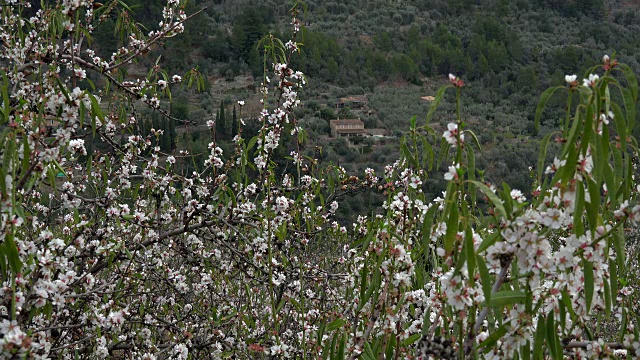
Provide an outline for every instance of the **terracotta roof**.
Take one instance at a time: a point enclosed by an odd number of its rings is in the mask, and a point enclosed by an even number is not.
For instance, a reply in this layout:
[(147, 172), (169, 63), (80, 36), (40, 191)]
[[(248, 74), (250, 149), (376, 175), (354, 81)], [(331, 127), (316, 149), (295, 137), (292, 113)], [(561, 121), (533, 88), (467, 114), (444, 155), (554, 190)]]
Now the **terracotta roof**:
[(341, 97), (339, 101), (343, 103), (346, 102), (364, 102), (368, 101), (367, 97), (364, 95), (352, 95), (354, 96)]
[(361, 120), (357, 119), (345, 119), (341, 120), (332, 120), (330, 121), (330, 125), (336, 125), (334, 126), (343, 125), (360, 125), (364, 126), (364, 124)]

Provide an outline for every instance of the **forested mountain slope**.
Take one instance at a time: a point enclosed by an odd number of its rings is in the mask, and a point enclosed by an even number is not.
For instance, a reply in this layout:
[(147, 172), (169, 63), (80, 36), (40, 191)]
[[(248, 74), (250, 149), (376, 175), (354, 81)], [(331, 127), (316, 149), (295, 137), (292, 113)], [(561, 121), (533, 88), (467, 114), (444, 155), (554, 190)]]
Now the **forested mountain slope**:
[[(468, 83), (464, 93), (464, 113), (470, 128), (476, 131), (483, 149), (478, 168), (489, 169), (490, 180), (505, 180), (514, 187), (530, 191), (529, 167), (536, 163), (538, 140), (556, 126), (563, 113), (562, 97), (552, 100), (544, 114), (541, 129), (535, 129), (533, 118), (540, 93), (549, 86), (563, 84), (566, 73), (583, 76), (588, 66), (606, 54), (613, 55), (636, 70), (640, 69), (640, 6), (637, 1), (575, 1), (539, 0), (415, 1), (359, 0), (331, 1), (309, 0), (302, 21), (301, 55), (291, 61), (308, 76), (311, 90), (301, 95), (306, 107), (298, 113), (309, 134), (306, 154), (343, 166), (349, 171), (360, 171), (369, 166), (378, 167), (396, 158), (398, 141), (373, 141), (369, 139), (354, 144), (329, 137), (329, 119), (359, 117), (367, 128), (383, 129), (392, 137), (407, 130), (411, 115), (423, 119), (431, 103), (420, 97), (431, 96), (450, 72), (460, 76)], [(186, 34), (175, 41), (171, 40), (145, 59), (150, 63), (158, 59), (171, 69), (197, 67), (208, 79), (208, 94), (179, 93), (174, 96), (175, 110), (201, 124), (226, 107), (225, 139), (231, 139), (231, 113), (235, 100), (248, 100), (244, 116), (253, 116), (250, 105), (257, 104), (256, 87), (260, 81), (263, 63), (256, 44), (266, 34), (284, 35), (291, 20), (285, 15), (290, 4), (284, 0), (270, 0), (256, 6), (254, 1), (206, 1), (189, 3), (188, 11), (207, 8), (188, 22)], [(132, 18), (151, 28), (157, 20), (153, 16), (161, 6), (159, 1), (131, 0)], [(365, 111), (350, 108), (336, 109), (338, 98), (363, 94), (369, 100)], [(194, 134), (168, 143), (173, 147), (203, 148), (206, 143), (204, 136)], [(441, 129), (452, 116), (452, 106), (445, 103), (435, 116), (435, 129)], [(433, 179), (433, 193), (438, 194), (444, 183)]]

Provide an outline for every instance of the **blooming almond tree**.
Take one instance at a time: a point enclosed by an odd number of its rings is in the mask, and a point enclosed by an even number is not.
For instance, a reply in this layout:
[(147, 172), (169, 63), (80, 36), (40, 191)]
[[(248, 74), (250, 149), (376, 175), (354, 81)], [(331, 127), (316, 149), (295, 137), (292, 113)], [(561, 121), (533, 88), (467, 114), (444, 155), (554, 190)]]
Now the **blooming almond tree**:
[[(154, 128), (149, 136), (141, 136), (138, 112), (144, 106), (166, 117), (171, 88), (202, 82), (195, 69), (182, 76), (168, 74), (156, 64), (143, 80), (127, 77), (125, 68), (166, 39), (180, 34), (188, 18), (182, 1), (168, 0), (156, 29), (142, 31), (128, 20), (126, 5), (116, 0), (103, 5), (90, 1), (43, 2), (40, 9), (29, 9), (30, 2), (14, 0), (1, 5), (0, 172), (0, 354), (1, 358), (290, 359), (519, 359), (604, 358), (616, 352), (629, 359), (640, 357), (637, 300), (629, 284), (625, 228), (640, 220), (634, 158), (638, 146), (630, 130), (635, 127), (638, 84), (630, 68), (608, 57), (587, 72), (581, 85), (577, 75), (567, 75), (567, 84), (545, 91), (535, 115), (538, 122), (548, 99), (558, 90), (569, 93), (563, 128), (544, 137), (537, 167), (538, 189), (532, 194), (484, 183), (474, 164), (479, 144), (462, 119), (461, 96), (465, 82), (453, 74), (438, 94), (423, 126), (415, 119), (401, 142), (402, 157), (379, 174), (368, 168), (364, 174), (349, 174), (337, 166), (319, 166), (318, 160), (303, 156), (306, 135), (294, 113), (306, 77), (288, 65), (303, 45), (295, 41), (300, 28), (298, 1), (291, 7), (293, 39), (285, 43), (269, 35), (259, 43), (264, 55), (263, 110), (256, 120), (262, 125), (257, 137), (245, 138), (240, 124), (229, 154), (213, 141), (202, 167), (187, 171), (180, 165), (193, 160), (187, 151), (173, 157), (152, 145), (162, 131)], [(345, 227), (334, 218), (342, 199), (363, 191), (381, 191), (387, 198), (382, 208)], [(90, 40), (93, 28), (111, 16), (119, 16), (125, 44), (108, 58), (98, 56)], [(457, 119), (440, 135), (427, 126), (448, 89), (455, 90)], [(446, 167), (447, 191), (431, 202), (424, 196), (424, 179)], [(552, 163), (545, 163), (547, 144), (554, 138), (563, 146)], [(91, 153), (84, 147), (91, 138), (101, 139), (109, 150)], [(602, 323), (617, 326), (616, 334), (599, 331)]]

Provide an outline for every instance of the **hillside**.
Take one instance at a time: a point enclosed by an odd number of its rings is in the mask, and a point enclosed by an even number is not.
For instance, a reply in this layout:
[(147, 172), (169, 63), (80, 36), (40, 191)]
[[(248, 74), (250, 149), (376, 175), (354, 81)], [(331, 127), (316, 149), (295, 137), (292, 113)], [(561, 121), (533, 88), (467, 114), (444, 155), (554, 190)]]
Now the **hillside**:
[[(405, 2), (374, 0), (317, 1), (309, 0), (304, 14), (301, 53), (292, 63), (307, 75), (311, 90), (302, 94), (304, 109), (297, 114), (308, 132), (306, 155), (320, 156), (319, 160), (340, 165), (352, 172), (360, 172), (367, 167), (379, 168), (397, 157), (397, 141), (370, 138), (354, 144), (329, 137), (329, 120), (337, 118), (361, 118), (367, 128), (383, 129), (391, 137), (398, 136), (408, 129), (409, 121), (414, 114), (423, 119), (430, 105), (428, 99), (452, 72), (467, 81), (463, 99), (463, 112), (470, 128), (476, 132), (484, 153), (477, 164), (494, 181), (506, 180), (512, 187), (530, 191), (529, 167), (536, 164), (538, 140), (556, 126), (563, 113), (561, 97), (549, 104), (539, 131), (532, 122), (540, 92), (550, 86), (563, 84), (565, 74), (584, 74), (588, 66), (605, 54), (613, 55), (637, 71), (640, 67), (639, 2), (593, 0), (580, 2), (543, 0), (437, 1), (428, 0)], [(171, 40), (147, 58), (150, 63), (160, 57), (164, 65), (176, 70), (197, 67), (207, 79), (207, 94), (174, 94), (175, 101), (189, 104), (183, 114), (201, 125), (215, 116), (223, 102), (229, 116), (237, 99), (247, 101), (243, 117), (255, 117), (260, 109), (257, 88), (262, 72), (262, 60), (255, 43), (267, 33), (283, 34), (288, 27), (288, 0), (270, 0), (256, 7), (252, 1), (206, 1), (188, 6), (191, 11), (209, 6), (188, 23), (186, 36), (175, 42)], [(152, 28), (155, 6), (132, 0), (133, 17)], [(452, 115), (452, 103), (445, 100), (436, 114), (434, 128), (441, 132)], [(183, 136), (174, 146), (204, 149), (210, 136)], [(354, 109), (348, 104), (340, 109), (335, 108), (341, 97), (364, 95), (368, 101), (364, 109)], [(436, 179), (429, 183), (435, 197), (442, 189), (444, 182)], [(231, 121), (228, 117), (225, 135), (220, 140), (231, 139)]]

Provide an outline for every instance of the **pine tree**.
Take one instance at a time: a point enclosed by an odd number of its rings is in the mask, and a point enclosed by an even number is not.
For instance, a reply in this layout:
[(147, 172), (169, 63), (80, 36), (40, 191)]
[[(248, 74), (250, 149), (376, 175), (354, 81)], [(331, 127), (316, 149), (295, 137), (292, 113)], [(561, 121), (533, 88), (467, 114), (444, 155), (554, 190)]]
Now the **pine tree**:
[(238, 134), (239, 130), (239, 126), (236, 113), (236, 109), (235, 104), (233, 108), (232, 121), (232, 125), (231, 132), (232, 130), (231, 136), (234, 137)]

